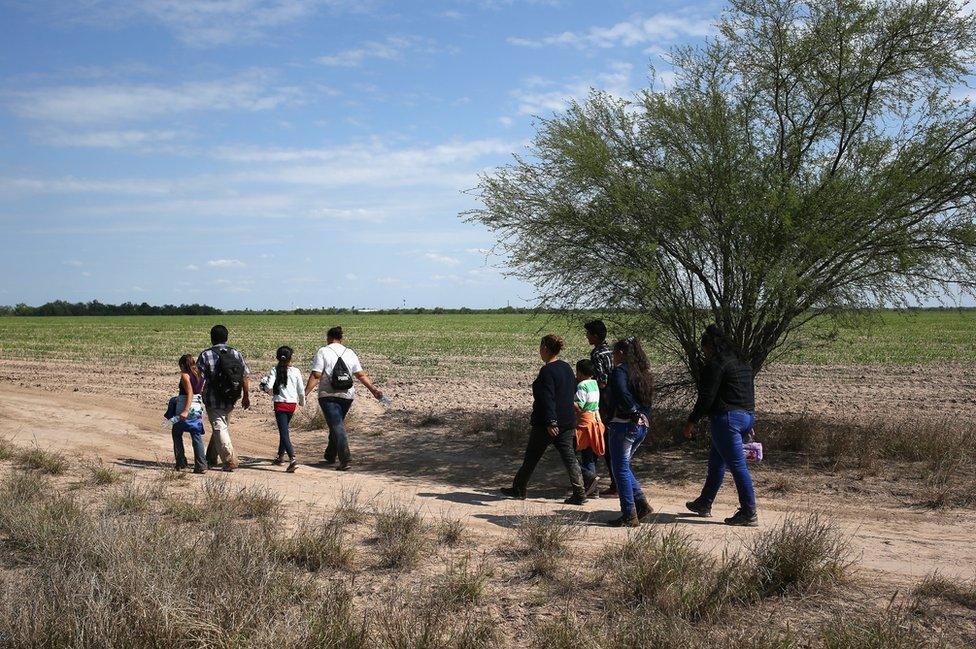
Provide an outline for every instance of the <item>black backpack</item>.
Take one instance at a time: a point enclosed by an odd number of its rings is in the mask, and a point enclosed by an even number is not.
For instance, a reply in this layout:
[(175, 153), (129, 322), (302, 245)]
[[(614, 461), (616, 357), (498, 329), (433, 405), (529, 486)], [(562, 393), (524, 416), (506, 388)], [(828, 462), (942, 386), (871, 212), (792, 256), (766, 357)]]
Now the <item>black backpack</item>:
[[(333, 390), (340, 391), (348, 390), (353, 387), (353, 376), (342, 358), (342, 355), (337, 355), (338, 357), (333, 369), (330, 378), (330, 384)], [(348, 351), (344, 349), (343, 354)]]
[(213, 350), (217, 353), (217, 361), (210, 388), (211, 394), (216, 402), (222, 404), (235, 404), (242, 395), (242, 389), (245, 373), (243, 360), (229, 349), (228, 347)]

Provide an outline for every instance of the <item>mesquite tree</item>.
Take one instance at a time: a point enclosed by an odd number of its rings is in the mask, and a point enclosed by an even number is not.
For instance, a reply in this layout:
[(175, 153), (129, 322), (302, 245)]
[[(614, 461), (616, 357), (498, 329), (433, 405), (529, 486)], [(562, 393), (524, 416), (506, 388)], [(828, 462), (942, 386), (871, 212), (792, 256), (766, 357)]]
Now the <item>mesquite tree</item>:
[(541, 120), (529, 154), (481, 178), (482, 207), (467, 216), (495, 230), (516, 274), (536, 284), (544, 306), (574, 309), (599, 308), (639, 314), (639, 332), (681, 359), (696, 379), (700, 364), (698, 337), (707, 322), (718, 322), (739, 344), (757, 372), (812, 319), (856, 309), (973, 291), (976, 266), (976, 113), (963, 85), (974, 61), (976, 20), (952, 0), (733, 0), (718, 25), (718, 35), (702, 46), (679, 49), (671, 54), (677, 76), (671, 88), (644, 90), (629, 102), (597, 91), (551, 119)]

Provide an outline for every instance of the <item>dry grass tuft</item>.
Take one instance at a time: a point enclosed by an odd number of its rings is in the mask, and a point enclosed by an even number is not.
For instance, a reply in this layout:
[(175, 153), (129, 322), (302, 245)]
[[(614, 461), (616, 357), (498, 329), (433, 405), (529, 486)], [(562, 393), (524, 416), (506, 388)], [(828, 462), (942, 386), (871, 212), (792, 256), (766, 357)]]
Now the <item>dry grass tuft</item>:
[(821, 640), (823, 649), (919, 649), (944, 646), (937, 636), (918, 627), (913, 619), (901, 610), (890, 608), (879, 613), (869, 614), (846, 614), (838, 617), (823, 630)]
[(519, 544), (519, 554), (527, 559), (532, 576), (551, 577), (556, 573), (562, 560), (569, 552), (570, 542), (576, 537), (577, 529), (563, 518), (556, 516), (523, 516), (516, 530), (516, 534)]
[(312, 572), (316, 572), (325, 568), (333, 568), (351, 570), (354, 566), (356, 550), (347, 536), (340, 521), (334, 518), (323, 520), (304, 519), (293, 534), (276, 542), (277, 554), (284, 560), (292, 563)]
[(451, 518), (445, 515), (441, 519), (434, 527), (437, 542), (441, 545), (451, 547), (455, 547), (461, 544), (467, 534), (467, 528), (462, 520), (455, 518)]
[(113, 484), (117, 483), (122, 479), (122, 475), (119, 471), (107, 466), (99, 459), (97, 463), (93, 462), (86, 467), (91, 475), (92, 483), (99, 486)]
[(469, 555), (460, 559), (450, 562), (444, 574), (437, 579), (434, 586), (432, 596), (432, 605), (455, 610), (476, 605), (482, 601), (485, 595), (489, 581), (494, 572), (491, 566), (483, 557), (479, 562), (475, 563)]
[(273, 514), (282, 505), (282, 498), (278, 493), (266, 487), (257, 486), (243, 487), (235, 497), (235, 508), (241, 517), (248, 519), (257, 518), (264, 518)]
[(105, 507), (107, 512), (118, 514), (136, 514), (146, 512), (150, 509), (152, 501), (158, 499), (162, 493), (158, 486), (151, 487), (131, 482), (121, 486), (107, 497)]
[(12, 440), (6, 437), (0, 437), (0, 461), (15, 459), (18, 453), (19, 453), (20, 449)]
[(392, 502), (376, 512), (375, 531), (377, 550), (383, 566), (388, 568), (411, 569), (417, 566), (427, 547), (426, 526), (419, 511), (409, 508), (402, 504)]
[(55, 451), (44, 450), (36, 446), (21, 450), (16, 456), (16, 461), (18, 465), (25, 470), (38, 472), (51, 475), (62, 475), (67, 471), (69, 464), (67, 459), (62, 453)]
[(971, 609), (976, 609), (976, 580), (962, 581), (946, 577), (936, 573), (926, 577), (920, 584), (913, 589), (912, 593), (915, 597), (925, 599), (939, 599)]
[(755, 538), (751, 550), (752, 587), (760, 597), (809, 592), (835, 584), (844, 578), (853, 561), (849, 539), (841, 535), (835, 526), (816, 512), (804, 518), (792, 515), (787, 517), (780, 527), (763, 532)]

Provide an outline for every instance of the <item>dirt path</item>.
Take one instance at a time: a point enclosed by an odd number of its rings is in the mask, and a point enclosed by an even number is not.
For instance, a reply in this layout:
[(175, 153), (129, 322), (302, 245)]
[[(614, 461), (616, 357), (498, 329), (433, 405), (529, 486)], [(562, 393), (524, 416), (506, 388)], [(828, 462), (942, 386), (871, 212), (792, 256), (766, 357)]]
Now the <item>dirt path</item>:
[[(394, 499), (415, 503), (430, 517), (446, 515), (463, 519), (475, 535), (499, 543), (523, 515), (582, 514), (588, 523), (584, 528), (584, 542), (599, 546), (623, 538), (627, 533), (599, 525), (615, 514), (615, 500), (593, 500), (582, 508), (565, 507), (560, 500), (534, 498), (521, 503), (498, 498), (491, 482), (483, 489), (470, 487), (470, 481), (425, 479), (421, 458), (404, 450), (404, 478), (396, 474), (397, 448), (387, 449), (393, 462), (374, 472), (367, 457), (356, 470), (344, 474), (308, 463), (292, 476), (268, 463), (276, 438), (269, 414), (257, 407), (248, 412), (235, 412), (231, 427), (236, 448), (245, 463), (235, 474), (223, 476), (235, 484), (260, 484), (277, 490), (288, 504), (301, 502), (315, 508), (331, 508), (343, 490), (359, 490), (362, 498), (383, 502)], [(897, 586), (910, 585), (931, 571), (971, 578), (976, 564), (976, 513), (962, 510), (946, 512), (856, 506), (821, 496), (810, 498), (788, 497), (765, 501), (760, 493), (762, 527), (777, 525), (789, 512), (825, 511), (852, 536), (862, 575)], [(90, 457), (129, 468), (137, 474), (161, 471), (159, 463), (169, 467), (173, 453), (168, 429), (161, 426), (161, 416), (135, 402), (119, 398), (100, 400), (90, 394), (70, 392), (40, 392), (6, 384), (0, 384), (0, 435), (14, 438), (21, 444), (33, 443), (58, 448), (74, 458)], [(641, 476), (653, 505), (660, 512), (655, 525), (677, 524), (716, 551), (748, 541), (756, 530), (727, 528), (715, 519), (686, 518), (681, 512), (689, 490)], [(297, 446), (300, 457), (314, 463), (324, 444), (323, 433), (303, 433)], [(360, 430), (391, 425), (371, 402), (359, 401)], [(717, 516), (734, 509), (734, 491), (729, 480), (715, 507)], [(493, 469), (501, 476), (517, 467), (506, 464)], [(497, 459), (468, 448), (479, 459), (497, 463)], [(402, 445), (402, 436), (389, 439)], [(537, 477), (544, 482), (552, 472)]]

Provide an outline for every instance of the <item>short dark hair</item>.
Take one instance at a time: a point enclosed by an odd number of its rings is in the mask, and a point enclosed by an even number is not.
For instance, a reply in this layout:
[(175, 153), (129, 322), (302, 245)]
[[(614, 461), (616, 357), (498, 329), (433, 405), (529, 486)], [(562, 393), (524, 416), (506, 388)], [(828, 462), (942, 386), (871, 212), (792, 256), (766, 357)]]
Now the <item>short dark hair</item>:
[(210, 332), (211, 341), (214, 345), (226, 343), (229, 336), (228, 329), (222, 323), (217, 325), (213, 326)]
[(341, 326), (336, 326), (329, 329), (327, 333), (327, 340), (342, 340), (343, 336), (343, 330)]
[(592, 361), (588, 359), (580, 359), (576, 364), (576, 369), (577, 373), (581, 375), (590, 377), (594, 376), (594, 367)]
[(587, 322), (583, 325), (586, 332), (596, 337), (601, 342), (605, 341), (607, 337), (607, 330), (606, 326), (602, 320), (598, 319)]

